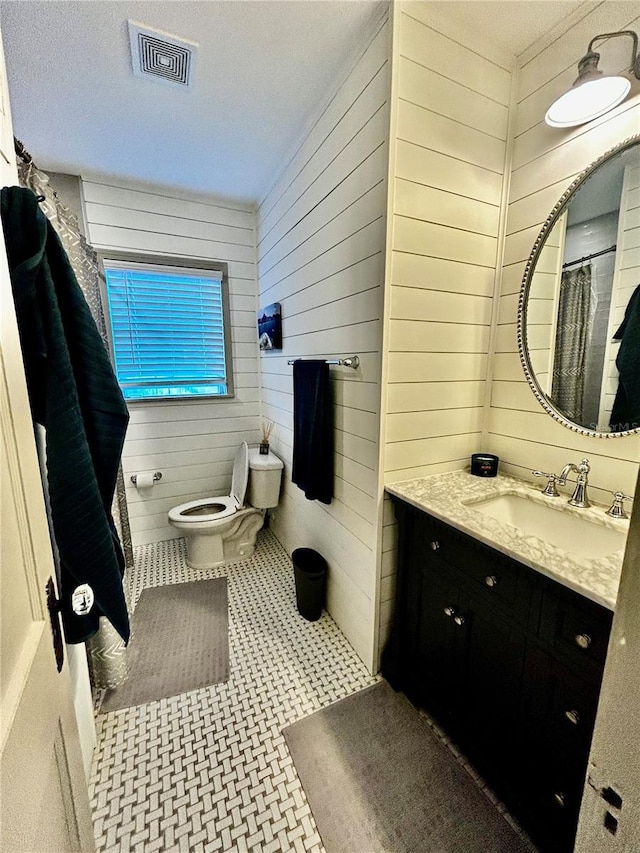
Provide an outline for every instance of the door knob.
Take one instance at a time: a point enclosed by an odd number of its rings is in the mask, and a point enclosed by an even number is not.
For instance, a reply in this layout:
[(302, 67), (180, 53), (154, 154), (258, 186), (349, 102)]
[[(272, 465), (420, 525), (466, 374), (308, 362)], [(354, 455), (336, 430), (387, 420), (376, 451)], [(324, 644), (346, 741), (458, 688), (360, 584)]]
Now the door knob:
[(447, 617), (453, 617), (455, 614), (455, 608), (451, 606), (448, 606), (444, 608), (444, 612)]
[(440, 546), (439, 542), (434, 540), (430, 542), (430, 547), (433, 551), (437, 551), (440, 547)]
[(490, 575), (485, 578), (485, 583), (488, 587), (492, 588), (496, 586), (498, 583), (498, 578), (494, 575)]
[(462, 626), (465, 624), (466, 620), (464, 616), (459, 614), (454, 617), (454, 621), (458, 626)]
[(583, 633), (575, 636), (575, 641), (578, 646), (582, 649), (587, 649), (590, 645), (592, 641), (589, 635)]
[(556, 805), (560, 807), (565, 807), (565, 794), (562, 792), (557, 792), (553, 794)]

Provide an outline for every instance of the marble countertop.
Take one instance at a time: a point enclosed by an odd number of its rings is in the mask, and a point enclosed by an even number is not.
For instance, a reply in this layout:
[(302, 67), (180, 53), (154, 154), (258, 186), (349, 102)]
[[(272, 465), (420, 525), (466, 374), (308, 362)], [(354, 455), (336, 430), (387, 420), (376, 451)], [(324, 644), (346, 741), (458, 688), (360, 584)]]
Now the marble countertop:
[(455, 471), (386, 485), (388, 492), (471, 536), (612, 610), (615, 606), (620, 578), (624, 549), (598, 559), (591, 559), (566, 552), (535, 536), (525, 534), (513, 526), (490, 517), (474, 508), (472, 503), (505, 494), (520, 495), (539, 503), (551, 503), (555, 506), (562, 506), (562, 512), (574, 514), (604, 526), (624, 532), (628, 531), (628, 520), (618, 520), (605, 515), (606, 506), (594, 505), (587, 509), (574, 508), (568, 505), (566, 496), (552, 499), (541, 494), (541, 486), (501, 474), (494, 478), (476, 477), (465, 471)]

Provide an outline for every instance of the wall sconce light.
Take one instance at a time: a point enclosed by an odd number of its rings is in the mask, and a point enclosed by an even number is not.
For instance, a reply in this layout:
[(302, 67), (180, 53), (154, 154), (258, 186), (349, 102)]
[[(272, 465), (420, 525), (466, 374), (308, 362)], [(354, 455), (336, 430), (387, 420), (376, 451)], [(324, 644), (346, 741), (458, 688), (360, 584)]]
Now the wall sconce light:
[(545, 116), (545, 122), (552, 127), (571, 127), (583, 124), (604, 114), (622, 102), (630, 90), (630, 80), (626, 77), (605, 75), (597, 67), (601, 55), (592, 49), (595, 42), (620, 36), (630, 36), (633, 41), (631, 64), (629, 71), (640, 80), (640, 56), (638, 52), (638, 35), (633, 31), (620, 31), (595, 36), (589, 44), (587, 53), (578, 64), (578, 76), (570, 90), (555, 101), (549, 108)]

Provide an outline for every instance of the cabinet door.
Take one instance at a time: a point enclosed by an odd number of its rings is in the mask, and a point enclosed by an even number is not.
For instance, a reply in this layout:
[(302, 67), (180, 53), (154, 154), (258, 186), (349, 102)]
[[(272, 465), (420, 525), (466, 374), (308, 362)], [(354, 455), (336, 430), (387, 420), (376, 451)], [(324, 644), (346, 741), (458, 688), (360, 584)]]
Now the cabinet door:
[(518, 721), (526, 642), (525, 634), (500, 612), (474, 596), (468, 596), (462, 602), (461, 614), (467, 621), (468, 639), (462, 681), (464, 691), (460, 699), (466, 737), (476, 760), (495, 769), (508, 765), (512, 757)]
[(435, 556), (431, 556), (423, 565), (421, 573), (421, 587), (419, 599), (419, 621), (417, 633), (416, 658), (417, 667), (423, 686), (424, 703), (435, 716), (448, 718), (457, 717), (467, 643), (468, 624), (460, 615), (461, 594), (454, 570)]

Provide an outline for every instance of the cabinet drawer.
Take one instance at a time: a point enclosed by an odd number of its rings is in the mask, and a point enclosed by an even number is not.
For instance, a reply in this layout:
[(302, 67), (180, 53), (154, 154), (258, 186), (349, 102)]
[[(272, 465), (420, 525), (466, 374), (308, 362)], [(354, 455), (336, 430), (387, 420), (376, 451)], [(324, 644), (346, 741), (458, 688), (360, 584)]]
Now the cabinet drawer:
[(570, 761), (583, 769), (586, 765), (597, 707), (600, 679), (591, 671), (587, 679), (575, 672), (543, 650), (532, 645), (528, 651), (525, 667), (525, 687), (523, 691), (523, 724), (521, 732), (524, 750), (538, 756), (546, 756), (549, 763)]
[(587, 758), (597, 710), (598, 690), (596, 686), (577, 677), (565, 669), (556, 669), (551, 696), (549, 721), (552, 736), (558, 743), (579, 751)]
[(490, 552), (483, 549), (469, 549), (464, 568), (467, 574), (475, 583), (475, 595), (501, 606), (519, 621), (526, 621), (530, 609), (531, 587), (519, 566), (496, 552)]
[(530, 610), (531, 592), (531, 584), (526, 574), (529, 570), (519, 566), (516, 562), (494, 550), (485, 547), (464, 534), (455, 532), (448, 528), (431, 523), (425, 526), (423, 532), (423, 560), (428, 561), (436, 557), (457, 569), (462, 575), (461, 580), (463, 584), (475, 597), (494, 604), (512, 617), (522, 622), (526, 621)]
[(534, 823), (523, 820), (524, 828), (531, 832), (531, 837), (545, 853), (569, 853), (573, 851), (582, 794), (582, 785), (565, 784), (566, 780), (553, 775), (532, 780), (529, 806), (535, 815)]
[(529, 820), (524, 814), (522, 821), (525, 829), (529, 831), (533, 840), (544, 853), (571, 853), (573, 849), (586, 773), (584, 769), (578, 773), (574, 767), (563, 765), (561, 761), (546, 762), (541, 758), (528, 768), (528, 778), (525, 786), (526, 794), (525, 808), (529, 813)]
[(540, 636), (558, 650), (566, 654), (574, 661), (589, 661), (602, 666), (605, 660), (613, 614), (602, 606), (564, 590), (560, 593), (546, 590), (543, 595), (540, 629)]

